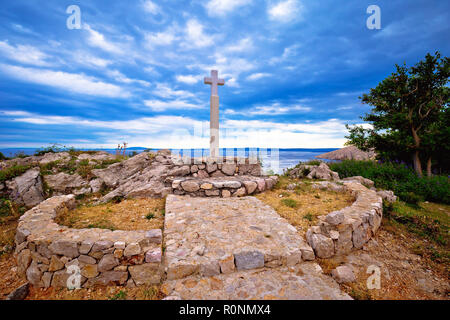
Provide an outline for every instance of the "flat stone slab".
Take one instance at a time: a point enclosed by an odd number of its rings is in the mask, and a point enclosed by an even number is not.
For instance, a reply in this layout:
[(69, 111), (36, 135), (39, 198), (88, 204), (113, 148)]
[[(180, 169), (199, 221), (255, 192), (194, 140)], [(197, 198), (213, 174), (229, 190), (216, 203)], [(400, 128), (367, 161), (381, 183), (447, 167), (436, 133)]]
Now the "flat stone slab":
[(170, 297), (174, 297), (185, 300), (215, 300), (219, 299), (230, 300), (270, 299), (285, 300), (351, 300), (350, 296), (340, 290), (339, 285), (330, 277), (322, 273), (321, 268), (315, 263), (307, 262), (292, 268), (285, 267), (273, 269), (267, 268), (256, 270), (237, 272), (232, 274), (209, 277), (202, 278), (198, 276), (193, 276), (183, 279), (167, 281), (162, 285), (162, 291)]
[(165, 248), (165, 266), (168, 280), (178, 279), (193, 275), (210, 276), (266, 267), (293, 266), (300, 263), (304, 260), (314, 259), (312, 248), (308, 246), (305, 240), (297, 233), (296, 229), (270, 207), (253, 197), (231, 198), (197, 198), (186, 196), (169, 195), (166, 200), (165, 226), (164, 230)]

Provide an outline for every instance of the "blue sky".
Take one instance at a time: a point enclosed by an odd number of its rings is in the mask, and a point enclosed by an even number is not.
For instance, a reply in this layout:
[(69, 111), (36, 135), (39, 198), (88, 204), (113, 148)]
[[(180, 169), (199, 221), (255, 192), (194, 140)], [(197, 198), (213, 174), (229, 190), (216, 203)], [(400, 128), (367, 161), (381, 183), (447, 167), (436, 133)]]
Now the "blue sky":
[[(56, 143), (79, 147), (113, 147), (126, 140), (130, 146), (184, 148), (209, 146), (209, 86), (203, 84), (203, 77), (214, 67), (227, 83), (219, 89), (220, 103), (221, 147), (333, 148), (344, 145), (345, 123), (361, 123), (359, 117), (369, 110), (367, 106), (361, 105), (358, 97), (394, 71), (394, 63), (414, 64), (429, 52), (440, 51), (444, 55), (449, 56), (450, 16), (450, 2), (431, 0), (385, 1), (375, 0), (320, 1), (306, 0), (209, 0), (64, 1), (15, 0), (2, 2), (0, 13), (0, 147), (38, 147)], [(378, 5), (381, 10), (381, 30), (369, 30), (366, 25), (368, 5)], [(68, 29), (66, 8), (71, 5), (79, 5), (81, 12), (81, 29)]]

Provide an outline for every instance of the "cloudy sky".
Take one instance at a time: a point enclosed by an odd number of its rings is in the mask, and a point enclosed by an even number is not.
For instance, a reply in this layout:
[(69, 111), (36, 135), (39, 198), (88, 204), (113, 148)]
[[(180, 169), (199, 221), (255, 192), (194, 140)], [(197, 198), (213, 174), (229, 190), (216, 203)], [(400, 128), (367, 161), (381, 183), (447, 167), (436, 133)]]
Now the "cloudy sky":
[[(441, 0), (349, 0), (345, 1), (327, 0), (145, 0), (125, 1), (111, 0), (61, 1), (14, 0), (1, 2), (0, 14), (0, 147), (37, 147), (57, 143), (78, 147), (113, 147), (126, 140), (130, 146), (168, 148), (209, 147), (209, 100), (210, 88), (202, 83), (213, 67), (227, 83), (219, 89), (220, 101), (221, 147), (295, 147), (314, 148), (341, 147), (345, 141), (345, 123), (361, 123), (359, 117), (369, 110), (367, 106), (361, 105), (358, 97), (394, 71), (394, 63), (414, 64), (429, 52), (439, 51), (448, 57), (450, 49), (450, 2)], [(381, 30), (369, 30), (366, 25), (368, 6), (376, 4), (381, 8)], [(81, 29), (68, 29), (66, 22), (70, 14), (65, 12), (69, 5), (78, 5), (81, 11)]]

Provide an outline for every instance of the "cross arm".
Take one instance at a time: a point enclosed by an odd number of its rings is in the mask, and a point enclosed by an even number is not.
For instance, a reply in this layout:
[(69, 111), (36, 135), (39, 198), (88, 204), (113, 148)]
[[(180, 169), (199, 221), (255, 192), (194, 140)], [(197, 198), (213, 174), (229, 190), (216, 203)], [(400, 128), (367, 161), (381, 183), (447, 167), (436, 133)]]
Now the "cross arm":
[(205, 77), (204, 80), (204, 84), (212, 84), (213, 82), (212, 78), (210, 77)]
[(225, 85), (225, 80), (223, 79), (218, 79), (218, 80), (217, 84), (222, 86)]

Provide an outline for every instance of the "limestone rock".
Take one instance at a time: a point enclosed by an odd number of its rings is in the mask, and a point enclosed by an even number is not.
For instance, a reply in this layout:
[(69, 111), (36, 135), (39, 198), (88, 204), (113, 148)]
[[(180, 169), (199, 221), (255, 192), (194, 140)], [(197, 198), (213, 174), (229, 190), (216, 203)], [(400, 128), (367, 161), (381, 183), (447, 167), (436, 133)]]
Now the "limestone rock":
[(236, 164), (232, 163), (223, 163), (222, 166), (221, 171), (225, 174), (229, 176), (230, 176), (234, 175), (236, 168)]
[(253, 181), (244, 181), (243, 183), (247, 191), (247, 194), (251, 194), (255, 191), (257, 187), (257, 183)]
[(73, 258), (77, 257), (79, 254), (77, 243), (73, 241), (61, 240), (55, 240), (49, 247), (50, 250), (55, 254), (61, 255)]
[(327, 215), (326, 216), (325, 220), (332, 225), (337, 225), (343, 222), (345, 218), (344, 216), (344, 212), (342, 211), (336, 211), (332, 212)]
[(243, 187), (240, 188), (233, 193), (233, 197), (241, 197), (246, 195), (246, 189)]
[(195, 181), (190, 180), (186, 180), (181, 183), (181, 186), (185, 191), (190, 192), (194, 192), (199, 190), (200, 188), (199, 184)]
[(33, 260), (31, 264), (29, 267), (26, 272), (26, 276), (28, 281), (34, 286), (36, 287), (40, 287), (42, 286), (41, 279), (42, 273), (38, 266), (38, 264), (34, 261)]
[(120, 264), (119, 263), (118, 259), (115, 258), (113, 254), (105, 254), (101, 259), (98, 264), (98, 270), (99, 272), (103, 272), (108, 271), (112, 269), (116, 266)]
[(159, 263), (161, 262), (162, 254), (161, 249), (159, 248), (156, 249), (147, 251), (145, 255), (145, 262), (150, 263)]
[(217, 168), (217, 163), (207, 163), (206, 166), (206, 171), (209, 173), (211, 173), (217, 170), (218, 166)]
[(32, 207), (38, 204), (44, 200), (44, 194), (42, 186), (42, 181), (40, 175), (40, 171), (38, 167), (30, 169), (20, 176), (6, 182), (7, 191), (11, 200), (18, 204), (23, 205), (27, 207)]
[(251, 269), (260, 268), (264, 267), (264, 256), (261, 252), (257, 251), (246, 251), (248, 252), (243, 252), (234, 254), (235, 259), (235, 263), (238, 271)]
[(137, 286), (144, 285), (153, 284), (157, 284), (160, 282), (161, 276), (158, 264), (150, 263), (146, 263), (141, 265), (130, 266), (129, 269), (130, 274), (133, 280)]
[(309, 229), (306, 235), (308, 243), (314, 250), (315, 253), (317, 257), (322, 258), (329, 258), (333, 256), (335, 252), (334, 243), (332, 239), (324, 235), (320, 234), (316, 234), (311, 231), (311, 229)]
[(305, 165), (303, 164), (289, 171), (289, 175), (294, 178), (300, 178), (305, 177), (309, 179), (337, 180), (339, 180), (339, 175), (335, 172), (330, 170), (327, 164), (321, 161), (320, 165)]
[(124, 256), (128, 257), (140, 254), (142, 249), (138, 243), (130, 243), (126, 248), (124, 251)]
[(27, 296), (29, 292), (29, 282), (26, 283), (20, 286), (11, 292), (6, 298), (6, 300), (24, 300)]
[(222, 190), (222, 197), (225, 198), (229, 198), (231, 196), (231, 192), (228, 190)]
[(356, 278), (352, 270), (352, 269), (347, 266), (338, 266), (336, 269), (332, 270), (331, 274), (334, 279), (339, 283), (348, 283), (356, 281)]
[(49, 267), (48, 271), (52, 272), (57, 271), (63, 269), (65, 265), (64, 262), (60, 261), (62, 260), (55, 255), (52, 255), (51, 258)]
[(88, 182), (81, 177), (80, 175), (76, 174), (71, 175), (63, 172), (53, 175), (49, 175), (45, 176), (45, 181), (48, 186), (52, 189), (59, 194), (69, 193), (76, 189), (82, 188), (88, 186)]
[[(235, 268), (234, 257), (235, 256), (231, 255), (224, 258), (219, 261), (220, 268), (222, 273), (226, 274), (234, 272)], [(263, 264), (264, 262), (264, 257), (263, 259)]]
[(94, 264), (87, 264), (89, 265), (85, 265), (81, 270), (81, 275), (89, 279), (94, 278), (99, 274), (98, 270), (98, 266)]
[(162, 242), (162, 230), (160, 229), (154, 229), (147, 231), (145, 235), (147, 240), (148, 239), (150, 243), (154, 243), (159, 244)]
[(348, 177), (341, 180), (348, 181), (354, 181), (358, 182), (367, 187), (370, 188), (374, 186), (374, 182), (372, 180), (365, 178), (361, 176), (355, 176), (351, 177)]
[(382, 199), (392, 203), (396, 201), (397, 200), (397, 196), (395, 196), (394, 192), (389, 190), (381, 190), (377, 192), (377, 196), (378, 194)]
[(218, 190), (205, 190), (205, 195), (208, 196), (218, 196), (220, 195), (220, 191)]

